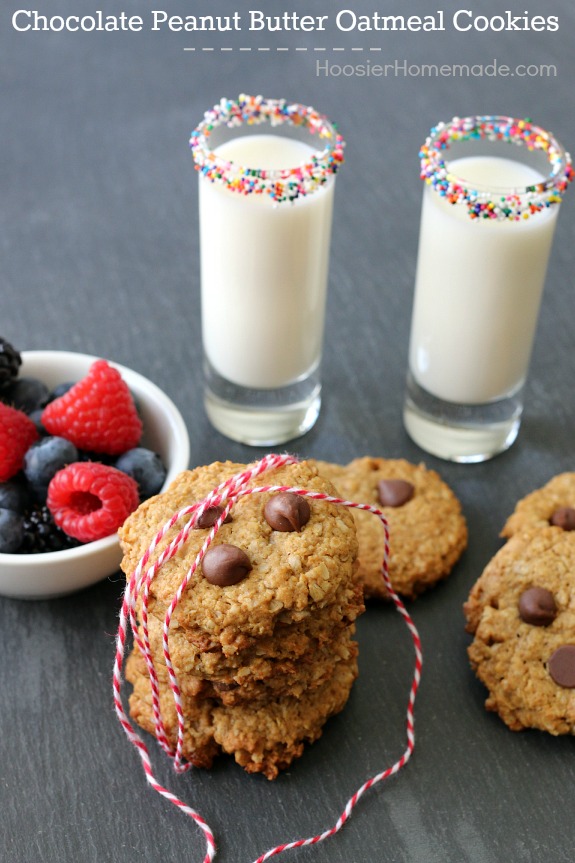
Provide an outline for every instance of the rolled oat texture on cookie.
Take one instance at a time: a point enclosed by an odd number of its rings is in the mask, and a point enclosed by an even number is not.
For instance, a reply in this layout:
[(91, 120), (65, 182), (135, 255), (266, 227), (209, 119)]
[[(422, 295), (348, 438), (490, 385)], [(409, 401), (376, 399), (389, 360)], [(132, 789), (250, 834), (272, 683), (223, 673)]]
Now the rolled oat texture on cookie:
[[(321, 461), (315, 462), (321, 475), (331, 480), (341, 496), (352, 501), (370, 504), (382, 510), (389, 523), (391, 554), (389, 576), (393, 589), (405, 598), (412, 599), (448, 576), (467, 546), (467, 526), (457, 497), (436, 472), (402, 459), (361, 457), (344, 466)], [(364, 591), (365, 598), (390, 599), (381, 572), (384, 549), (384, 532), (382, 523), (369, 512), (353, 510), (358, 534), (359, 548), (357, 578)]]
[(492, 558), (473, 587), (464, 608), (468, 630), (474, 637), (467, 651), (472, 667), (489, 692), (485, 703), (488, 710), (495, 711), (512, 730), (536, 728), (554, 735), (575, 734), (575, 533), (547, 526), (516, 533)]
[(508, 538), (521, 531), (552, 526), (564, 530), (575, 530), (575, 473), (567, 472), (555, 476), (546, 484), (542, 487), (533, 491), (517, 502), (514, 511), (507, 520), (501, 532), (501, 537)]

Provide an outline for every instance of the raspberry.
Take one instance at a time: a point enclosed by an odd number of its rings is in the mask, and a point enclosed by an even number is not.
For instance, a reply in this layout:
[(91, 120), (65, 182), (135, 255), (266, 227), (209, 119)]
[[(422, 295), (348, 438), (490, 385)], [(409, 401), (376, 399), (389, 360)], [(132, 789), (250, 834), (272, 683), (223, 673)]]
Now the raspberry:
[(39, 437), (36, 426), (32, 420), (22, 412), (0, 402), (0, 482), (4, 482), (17, 474), (22, 468), (25, 453), (28, 449)]
[(87, 375), (63, 395), (48, 404), (42, 414), (42, 423), (49, 434), (66, 438), (79, 449), (112, 455), (118, 455), (138, 445), (142, 432), (142, 423), (138, 415), (129, 389), (119, 373), (104, 360), (97, 360), (92, 365)]
[(133, 479), (115, 468), (95, 462), (75, 462), (60, 470), (52, 479), (48, 488), (47, 505), (57, 526), (67, 534), (84, 543), (93, 541), (113, 534), (123, 523), (130, 513), (136, 509), (139, 503), (138, 485)]

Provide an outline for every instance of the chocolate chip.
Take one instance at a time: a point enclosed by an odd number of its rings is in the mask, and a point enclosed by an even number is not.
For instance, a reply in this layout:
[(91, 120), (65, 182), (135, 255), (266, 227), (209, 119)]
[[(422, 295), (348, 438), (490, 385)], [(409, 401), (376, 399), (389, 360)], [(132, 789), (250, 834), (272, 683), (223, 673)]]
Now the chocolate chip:
[(214, 689), (218, 692), (227, 692), (232, 691), (238, 688), (239, 684), (235, 682), (222, 682), (214, 681), (213, 685)]
[(380, 503), (384, 506), (399, 507), (405, 504), (413, 497), (415, 489), (411, 482), (401, 479), (389, 479), (378, 482), (378, 495)]
[(264, 507), (264, 517), (272, 529), (283, 532), (299, 531), (310, 519), (310, 507), (308, 501), (303, 497), (294, 493), (285, 492), (276, 494), (269, 498)]
[(563, 530), (568, 531), (575, 530), (575, 509), (571, 507), (561, 507), (556, 509), (549, 520), (550, 525), (561, 527)]
[(555, 683), (564, 688), (575, 688), (575, 645), (570, 644), (562, 646), (555, 650), (548, 661), (548, 671)]
[(210, 546), (203, 559), (202, 564), (202, 569), (205, 579), (212, 584), (220, 586), (227, 586), (235, 584), (244, 579), (252, 568), (251, 563), (246, 553), (236, 546), (225, 543)]
[[(220, 506), (214, 505), (215, 506), (208, 507), (200, 516), (196, 522), (195, 527), (200, 529), (211, 528), (222, 513), (224, 508)], [(231, 521), (231, 514), (227, 515), (223, 523), (227, 523)]]
[(529, 624), (537, 626), (547, 626), (552, 623), (556, 616), (557, 612), (557, 608), (553, 594), (549, 590), (535, 586), (524, 591), (519, 598), (519, 614), (522, 620)]

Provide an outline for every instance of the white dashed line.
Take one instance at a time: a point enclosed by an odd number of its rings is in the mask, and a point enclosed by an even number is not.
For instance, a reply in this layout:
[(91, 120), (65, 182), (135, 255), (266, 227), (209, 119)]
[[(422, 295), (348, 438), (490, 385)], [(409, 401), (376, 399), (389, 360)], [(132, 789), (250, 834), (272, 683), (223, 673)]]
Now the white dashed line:
[(312, 48), (304, 47), (260, 47), (254, 48), (245, 46), (236, 48), (230, 46), (215, 48), (217, 47), (184, 47), (183, 50), (190, 52), (198, 51), (207, 52), (231, 52), (235, 51), (248, 52), (255, 50), (259, 52), (288, 52), (292, 51), (301, 52), (306, 52), (310, 51), (319, 52), (325, 52), (329, 51), (336, 52), (347, 52), (345, 51), (360, 52), (366, 51), (379, 52), (383, 51), (381, 47), (353, 47), (349, 48), (341, 47), (332, 47), (332, 48), (316, 46)]

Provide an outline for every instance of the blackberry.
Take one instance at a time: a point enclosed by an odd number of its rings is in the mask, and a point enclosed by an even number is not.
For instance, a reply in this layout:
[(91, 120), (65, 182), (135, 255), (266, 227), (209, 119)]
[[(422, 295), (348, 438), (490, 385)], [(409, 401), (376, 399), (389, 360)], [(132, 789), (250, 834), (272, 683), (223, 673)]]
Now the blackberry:
[(0, 337), (0, 389), (17, 378), (22, 361), (20, 353), (6, 340)]
[(81, 545), (78, 541), (68, 536), (56, 526), (46, 505), (34, 508), (24, 516), (23, 525), (24, 538), (19, 551), (25, 554), (35, 554), (69, 549)]

